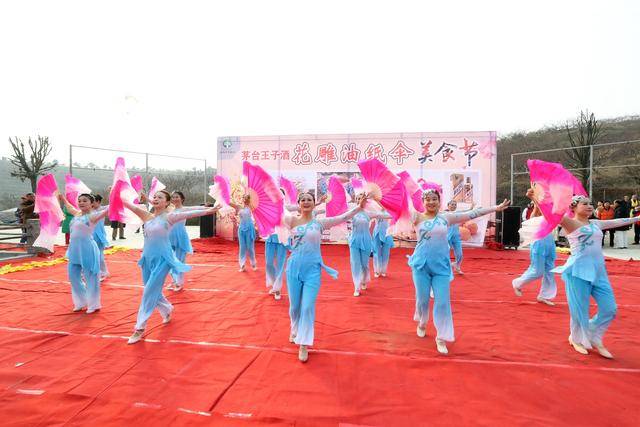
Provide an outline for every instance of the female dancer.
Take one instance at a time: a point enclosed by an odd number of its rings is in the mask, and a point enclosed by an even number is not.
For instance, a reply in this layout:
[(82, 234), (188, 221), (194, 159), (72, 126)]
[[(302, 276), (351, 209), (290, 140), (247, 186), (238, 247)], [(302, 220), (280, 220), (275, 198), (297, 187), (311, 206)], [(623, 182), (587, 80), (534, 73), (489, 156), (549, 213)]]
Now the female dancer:
[[(93, 232), (93, 238), (97, 245), (100, 252), (100, 273), (99, 280), (103, 281), (110, 275), (105, 260), (104, 253), (104, 249), (111, 247), (104, 226), (104, 217), (97, 222)], [(108, 212), (108, 206), (101, 206), (103, 198), (100, 194), (96, 194), (92, 203), (92, 208), (97, 214), (104, 210)]]
[[(181, 263), (185, 262), (187, 254), (193, 254), (193, 249), (186, 228), (186, 219), (183, 219), (173, 224), (169, 236), (170, 243), (176, 257)], [(171, 195), (171, 203), (174, 208), (173, 213), (187, 212), (206, 209), (201, 206), (193, 206), (187, 207), (183, 205), (185, 198), (184, 194), (179, 191), (174, 191)], [(184, 273), (172, 271), (171, 274), (173, 281), (166, 289), (177, 291), (181, 291), (184, 286)]]
[[(554, 299), (557, 293), (557, 288), (554, 276), (552, 270), (555, 266), (556, 252), (555, 240), (553, 234), (549, 234), (544, 238), (536, 241), (531, 245), (530, 252), (530, 266), (520, 277), (513, 280), (512, 284), (514, 291), (517, 296), (522, 296), (522, 287), (526, 284), (538, 279), (542, 276), (542, 284), (539, 293), (537, 297), (537, 301), (551, 306), (556, 305), (550, 300)], [(539, 217), (541, 214), (537, 206), (531, 214), (531, 218)]]
[(339, 216), (328, 218), (316, 219), (313, 214), (315, 199), (311, 193), (306, 192), (298, 195), (298, 204), (301, 212), (296, 216), (286, 216), (284, 222), (291, 234), (291, 253), (286, 265), (286, 275), (289, 292), (291, 328), (290, 342), (294, 342), (300, 346), (298, 356), (300, 361), (306, 362), (308, 358), (307, 346), (313, 345), (314, 335), (315, 303), (320, 287), (320, 278), (322, 268), (333, 278), (337, 278), (337, 271), (328, 267), (323, 263), (320, 246), (322, 231), (351, 219), (362, 209), (367, 199), (366, 195), (360, 200), (360, 205)]
[(379, 217), (375, 219), (375, 223), (372, 240), (373, 242), (373, 251), (374, 255), (373, 257), (374, 275), (376, 278), (380, 276), (386, 277), (387, 268), (390, 256), (390, 250), (394, 245), (393, 236), (387, 235), (389, 224), (388, 220), (384, 217)]
[[(364, 211), (360, 211), (352, 218), (352, 231), (349, 238), (350, 261), (352, 277), (354, 285), (354, 291), (353, 295), (356, 297), (360, 296), (360, 290), (367, 290), (367, 285), (370, 280), (370, 273), (369, 262), (370, 256), (373, 250), (373, 244), (370, 229), (370, 221), (373, 219), (391, 219), (390, 215), (385, 213), (383, 214), (369, 213)], [(366, 197), (363, 192), (356, 195), (356, 202), (358, 205), (362, 204), (362, 198)]]
[(151, 202), (155, 212), (151, 213), (136, 205), (123, 200), (124, 205), (138, 216), (144, 223), (144, 233), (145, 239), (142, 255), (139, 264), (142, 270), (144, 289), (139, 309), (134, 334), (128, 339), (128, 344), (134, 344), (141, 340), (147, 321), (157, 307), (163, 319), (163, 323), (169, 323), (173, 307), (162, 294), (162, 290), (168, 271), (185, 273), (191, 268), (179, 261), (171, 248), (169, 237), (170, 231), (174, 224), (186, 219), (213, 214), (220, 208), (218, 207), (174, 213), (168, 211), (171, 196), (167, 191), (161, 190), (155, 193)]
[[(570, 207), (576, 217), (564, 216), (560, 223), (570, 244), (571, 254), (564, 266), (558, 267), (552, 271), (561, 273), (565, 286), (570, 315), (570, 329), (569, 342), (577, 352), (588, 355), (588, 349), (595, 347), (601, 356), (611, 359), (612, 355), (604, 346), (602, 340), (605, 332), (616, 315), (617, 308), (612, 288), (607, 275), (601, 244), (603, 231), (631, 224), (640, 220), (640, 218), (625, 218), (609, 220), (589, 220), (594, 210), (589, 198), (582, 196), (574, 196)], [(589, 320), (589, 303), (591, 295), (595, 300), (599, 311)], [(527, 196), (535, 202), (533, 190), (529, 188)]]
[[(275, 300), (281, 300), (281, 291), (283, 283), (283, 276), (288, 246), (280, 242), (280, 238), (277, 233), (273, 233), (265, 242), (266, 280), (266, 285), (269, 290), (269, 294), (273, 295)], [(299, 205), (286, 205), (286, 210), (290, 212), (299, 212)], [(326, 210), (315, 209), (312, 215), (322, 214)], [(326, 200), (326, 196), (323, 196), (315, 206), (317, 206)]]
[(434, 294), (433, 321), (437, 332), (436, 341), (437, 351), (443, 354), (447, 354), (446, 341), (454, 342), (454, 332), (449, 291), (450, 283), (453, 279), (447, 238), (448, 226), (459, 223), (498, 211), (504, 210), (510, 203), (507, 199), (502, 204), (489, 208), (475, 209), (461, 213), (439, 213), (440, 203), (440, 195), (434, 188), (424, 191), (422, 197), (425, 209), (425, 214), (416, 214), (414, 224), (417, 230), (418, 242), (413, 254), (409, 259), (416, 293), (416, 305), (414, 320), (418, 322), (417, 335), (423, 338), (426, 334), (426, 325), (429, 315), (429, 303), (430, 289)]
[[(89, 194), (81, 194), (78, 198), (78, 204), (79, 210), (69, 203), (63, 195), (58, 194), (59, 200), (74, 217), (70, 225), (70, 241), (67, 252), (69, 277), (72, 289), (73, 311), (77, 312), (87, 307), (87, 315), (101, 309), (99, 280), (100, 268), (100, 254), (98, 246), (93, 238), (94, 229), (107, 214), (107, 210), (92, 213), (93, 196)], [(85, 284), (83, 286), (83, 276)]]
[(239, 247), (239, 263), (240, 267), (239, 272), (245, 272), (245, 261), (248, 254), (252, 270), (257, 270), (255, 255), (255, 241), (256, 237), (255, 226), (252, 215), (250, 205), (250, 195), (246, 194), (243, 198), (244, 207), (241, 208), (240, 206), (234, 203), (229, 203), (229, 206), (233, 207), (239, 217), (238, 235)]

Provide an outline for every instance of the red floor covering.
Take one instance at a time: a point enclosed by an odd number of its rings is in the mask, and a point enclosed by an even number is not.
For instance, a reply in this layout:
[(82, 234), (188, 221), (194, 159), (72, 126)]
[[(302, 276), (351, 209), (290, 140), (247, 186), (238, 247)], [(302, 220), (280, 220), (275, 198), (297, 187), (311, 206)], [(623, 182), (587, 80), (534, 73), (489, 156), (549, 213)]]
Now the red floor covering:
[(325, 262), (341, 271), (337, 282), (325, 275), (317, 306), (316, 341), (307, 364), (297, 362), (297, 348), (289, 342), (288, 298), (276, 302), (264, 292), (263, 244), (257, 244), (259, 271), (237, 272), (236, 245), (216, 239), (194, 242), (198, 253), (188, 258), (194, 267), (187, 277), (186, 291), (166, 295), (175, 306), (173, 322), (163, 326), (157, 311), (150, 321), (145, 341), (129, 347), (125, 342), (133, 327), (142, 289), (136, 250), (106, 257), (113, 276), (102, 285), (102, 311), (92, 315), (73, 313), (65, 264), (0, 276), (0, 410), (3, 425), (178, 425), (459, 425), (636, 425), (640, 412), (640, 299), (638, 292), (640, 262), (606, 261), (620, 309), (604, 341), (617, 359), (608, 361), (593, 353), (582, 357), (567, 345), (569, 316), (561, 280), (556, 308), (534, 302), (538, 285), (527, 287), (522, 298), (515, 297), (509, 282), (529, 265), (527, 252), (465, 250), (464, 276), (456, 276), (451, 288), (456, 338), (447, 357), (435, 351), (433, 325), (429, 325), (426, 339), (415, 335), (413, 287), (406, 261), (407, 249), (393, 249), (389, 277), (375, 280), (360, 298), (353, 297), (346, 246), (323, 246)]

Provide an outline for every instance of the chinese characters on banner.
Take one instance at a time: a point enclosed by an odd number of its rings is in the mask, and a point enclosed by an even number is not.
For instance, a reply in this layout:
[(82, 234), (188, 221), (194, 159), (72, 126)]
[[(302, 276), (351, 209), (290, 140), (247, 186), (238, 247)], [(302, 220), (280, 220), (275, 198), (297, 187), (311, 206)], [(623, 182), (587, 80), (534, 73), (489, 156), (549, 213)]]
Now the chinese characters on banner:
[(443, 141), (435, 146), (433, 140), (421, 141), (419, 149), (415, 150), (410, 147), (402, 140), (398, 140), (391, 149), (386, 152), (383, 143), (370, 143), (361, 151), (355, 143), (344, 144), (340, 147), (333, 143), (318, 144), (313, 154), (309, 142), (298, 142), (292, 150), (284, 149), (272, 150), (241, 150), (241, 160), (253, 162), (276, 160), (288, 161), (298, 166), (317, 164), (328, 166), (333, 163), (342, 164), (356, 164), (360, 160), (376, 158), (392, 167), (405, 165), (406, 161), (414, 156), (420, 164), (439, 163), (445, 164), (456, 160), (457, 156), (464, 158), (467, 167), (473, 167), (473, 161), (480, 152), (479, 143), (465, 138), (462, 143), (454, 143)]

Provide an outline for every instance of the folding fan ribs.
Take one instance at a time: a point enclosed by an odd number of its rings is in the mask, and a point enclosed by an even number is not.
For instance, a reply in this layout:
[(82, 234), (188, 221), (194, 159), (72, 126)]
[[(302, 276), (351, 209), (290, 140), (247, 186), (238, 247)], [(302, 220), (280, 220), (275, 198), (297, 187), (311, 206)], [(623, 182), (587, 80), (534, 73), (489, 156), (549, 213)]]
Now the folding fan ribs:
[(220, 203), (220, 205), (224, 207), (228, 207), (231, 200), (231, 189), (229, 181), (227, 178), (221, 175), (217, 175), (213, 177), (214, 184), (209, 187), (209, 194), (215, 201)]
[(258, 226), (259, 235), (264, 238), (270, 236), (274, 231), (275, 227), (281, 223), (284, 210), (284, 198), (279, 188), (276, 184), (271, 176), (259, 166), (243, 161), (243, 174), (247, 180), (248, 193), (250, 196), (250, 204), (254, 218)]
[(326, 217), (332, 217), (337, 216), (347, 211), (347, 193), (339, 178), (333, 175), (329, 178), (328, 187), (328, 200), (326, 203), (326, 211), (325, 213)]
[(394, 223), (403, 218), (409, 218), (408, 204), (405, 185), (401, 179), (390, 171), (383, 162), (377, 159), (369, 159), (358, 162), (362, 176), (366, 182), (365, 188), (370, 197), (379, 202), (393, 218), (391, 222)]
[(542, 238), (554, 230), (560, 223), (564, 215), (568, 213), (572, 197), (577, 194), (586, 196), (586, 192), (578, 180), (560, 164), (531, 159), (526, 163), (530, 173), (531, 183), (534, 193), (534, 197), (541, 212), (544, 218), (534, 235), (534, 239), (538, 239)]
[(279, 179), (279, 183), (280, 187), (284, 190), (287, 200), (288, 204), (293, 205), (297, 204), (297, 199), (298, 193), (295, 184), (290, 180), (280, 175)]
[(407, 171), (403, 171), (397, 175), (403, 183), (407, 192), (407, 195), (411, 201), (413, 207), (416, 211), (420, 212), (424, 212), (424, 206), (422, 202), (422, 190), (420, 186), (413, 179)]

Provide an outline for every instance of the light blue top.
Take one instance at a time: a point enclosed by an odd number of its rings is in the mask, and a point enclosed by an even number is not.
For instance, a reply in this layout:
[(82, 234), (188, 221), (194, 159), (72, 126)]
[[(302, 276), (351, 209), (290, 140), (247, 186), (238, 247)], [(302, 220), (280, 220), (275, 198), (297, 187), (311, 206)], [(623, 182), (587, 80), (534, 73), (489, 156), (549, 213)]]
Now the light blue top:
[(171, 269), (174, 273), (183, 273), (189, 271), (191, 267), (181, 262), (176, 258), (170, 242), (170, 235), (172, 227), (177, 223), (190, 217), (199, 216), (203, 210), (194, 210), (188, 212), (184, 211), (178, 212), (164, 213), (151, 219), (145, 223), (144, 232), (145, 237), (143, 250), (141, 258), (138, 263), (143, 268), (146, 262), (152, 262), (163, 261), (170, 265)]
[(81, 265), (83, 270), (97, 275), (100, 271), (100, 251), (93, 237), (94, 231), (96, 224), (90, 221), (90, 214), (75, 217), (71, 220), (70, 227), (70, 240), (66, 255), (69, 263)]
[(376, 221), (373, 232), (373, 241), (378, 242), (382, 245), (388, 245), (393, 246), (394, 242), (393, 237), (387, 234), (389, 223), (386, 218), (377, 218)]
[(239, 226), (239, 231), (247, 231), (250, 229), (255, 229), (254, 223), (251, 211), (251, 209), (247, 207), (238, 210), (238, 215), (240, 219)]
[[(188, 233), (186, 227), (186, 218), (174, 223), (170, 231), (169, 238), (171, 246), (174, 250), (179, 249), (186, 253), (193, 254), (193, 250)], [(201, 207), (184, 207), (174, 210), (173, 213), (186, 212), (201, 209)]]
[(453, 277), (449, 256), (450, 248), (448, 238), (448, 229), (452, 225), (461, 223), (495, 211), (495, 209), (482, 208), (458, 213), (448, 212), (440, 213), (431, 219), (422, 219), (417, 226), (418, 243), (413, 253), (409, 259), (409, 265), (414, 269), (428, 268), (431, 275), (448, 275), (452, 281)]
[(348, 241), (350, 247), (359, 249), (365, 252), (372, 252), (372, 240), (370, 232), (370, 218), (368, 214), (363, 211), (361, 211), (354, 216), (352, 220), (352, 229)]
[(291, 227), (292, 217), (285, 217), (285, 224), (290, 228), (290, 248), (291, 254), (288, 259), (287, 264), (287, 269), (290, 274), (297, 275), (312, 266), (319, 266), (335, 279), (338, 275), (337, 271), (325, 265), (323, 261), (320, 247), (322, 235), (322, 231), (344, 222), (354, 217), (361, 209), (355, 208), (336, 217), (318, 219), (314, 218), (307, 224)]
[(409, 264), (412, 269), (420, 269), (426, 267), (429, 269), (432, 275), (448, 275), (453, 279), (449, 255), (449, 245), (447, 237), (449, 223), (444, 215), (439, 214), (432, 219), (424, 220), (418, 225), (418, 242), (413, 253), (409, 259)]
[(559, 266), (552, 270), (553, 272), (571, 275), (589, 282), (594, 282), (601, 277), (608, 281), (605, 265), (605, 262), (601, 244), (603, 235), (602, 231), (609, 229), (631, 224), (635, 222), (640, 221), (640, 217), (636, 218), (625, 218), (610, 220), (590, 220), (589, 224), (581, 226), (572, 232), (566, 235), (568, 241), (570, 245), (571, 255), (563, 266)]
[(93, 238), (96, 242), (100, 251), (111, 246), (104, 227), (105, 217), (96, 222), (95, 227), (93, 233)]

